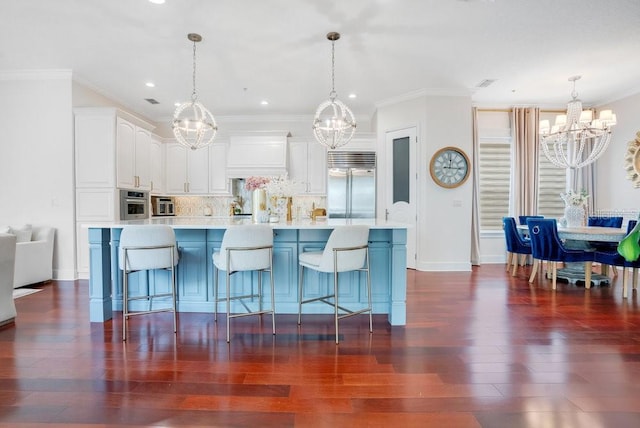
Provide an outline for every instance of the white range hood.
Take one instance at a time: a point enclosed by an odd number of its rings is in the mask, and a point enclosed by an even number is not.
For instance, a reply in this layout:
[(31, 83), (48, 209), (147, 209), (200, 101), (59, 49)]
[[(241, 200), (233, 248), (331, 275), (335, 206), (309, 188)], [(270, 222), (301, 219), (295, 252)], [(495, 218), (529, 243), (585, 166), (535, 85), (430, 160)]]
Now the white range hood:
[(277, 131), (236, 134), (230, 136), (230, 142), (227, 157), (227, 167), (226, 172), (227, 178), (245, 178), (251, 176), (279, 176), (287, 173), (287, 138), (291, 134), (286, 131)]

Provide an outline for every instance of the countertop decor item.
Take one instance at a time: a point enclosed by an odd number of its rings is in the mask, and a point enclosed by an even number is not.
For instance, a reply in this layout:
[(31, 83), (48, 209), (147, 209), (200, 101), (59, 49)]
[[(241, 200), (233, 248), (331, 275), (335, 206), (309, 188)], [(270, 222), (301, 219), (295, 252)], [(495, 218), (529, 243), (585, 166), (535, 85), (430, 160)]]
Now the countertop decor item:
[(584, 189), (580, 193), (570, 190), (560, 195), (565, 203), (564, 218), (567, 227), (580, 227), (585, 225), (586, 213), (586, 204), (589, 196)]
[(262, 188), (258, 188), (252, 191), (252, 217), (253, 223), (261, 223), (269, 221), (269, 215), (267, 209), (267, 193), (265, 189)]
[(337, 99), (337, 94), (335, 90), (335, 43), (340, 37), (340, 33), (336, 32), (331, 32), (327, 34), (327, 39), (331, 41), (332, 45), (331, 55), (332, 67), (331, 81), (332, 83), (329, 99), (321, 103), (318, 107), (314, 116), (313, 129), (314, 136), (319, 143), (331, 149), (335, 149), (345, 145), (352, 139), (356, 128), (356, 120), (351, 110), (343, 103)]
[(573, 83), (572, 98), (568, 104), (566, 114), (556, 116), (555, 123), (552, 127), (548, 120), (541, 120), (539, 129), (540, 135), (540, 140), (545, 156), (557, 167), (575, 169), (583, 167), (594, 162), (604, 153), (610, 142), (611, 136), (611, 127), (616, 125), (616, 115), (610, 110), (602, 110), (598, 119), (593, 119), (593, 110), (589, 109), (583, 110), (581, 101), (577, 98), (578, 94), (575, 89), (575, 83), (582, 76), (571, 76), (568, 80)]
[(187, 37), (193, 44), (193, 72), (192, 77), (193, 89), (190, 101), (184, 102), (175, 109), (172, 125), (173, 134), (179, 143), (193, 150), (195, 150), (206, 146), (213, 142), (217, 132), (217, 125), (213, 116), (210, 112), (198, 99), (196, 88), (196, 43), (202, 41), (201, 35), (194, 33), (189, 33)]
[(470, 174), (470, 164), (469, 159), (465, 152), (458, 147), (445, 147), (437, 151), (432, 157), (430, 163), (430, 174), (435, 183), (444, 188), (456, 188), (463, 184), (468, 178)]

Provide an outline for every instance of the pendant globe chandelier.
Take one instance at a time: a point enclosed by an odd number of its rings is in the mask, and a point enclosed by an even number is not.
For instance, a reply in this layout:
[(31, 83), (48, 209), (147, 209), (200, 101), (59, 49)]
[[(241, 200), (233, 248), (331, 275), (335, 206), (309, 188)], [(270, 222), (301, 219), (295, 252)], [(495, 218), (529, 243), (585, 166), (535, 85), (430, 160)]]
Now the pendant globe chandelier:
[(540, 141), (544, 153), (551, 163), (559, 167), (567, 169), (578, 169), (594, 162), (606, 151), (611, 139), (611, 129), (616, 123), (616, 115), (610, 110), (601, 111), (598, 119), (593, 119), (593, 110), (582, 110), (582, 103), (577, 97), (577, 93), (575, 89), (575, 83), (582, 76), (572, 76), (568, 80), (573, 83), (572, 98), (568, 105), (566, 114), (556, 116), (555, 123), (552, 127), (548, 120), (540, 120)]
[(198, 34), (194, 33), (190, 33), (187, 37), (193, 44), (193, 72), (192, 76), (193, 88), (191, 100), (181, 104), (175, 109), (172, 125), (173, 134), (179, 143), (193, 150), (195, 150), (206, 146), (213, 142), (217, 132), (217, 125), (213, 116), (201, 102), (199, 102), (196, 90), (196, 43), (201, 41), (202, 37)]
[(318, 107), (314, 116), (313, 129), (314, 136), (319, 143), (331, 149), (335, 149), (345, 145), (351, 140), (354, 134), (356, 126), (356, 122), (353, 114), (349, 108), (343, 103), (337, 99), (337, 94), (335, 90), (335, 42), (340, 38), (340, 34), (336, 32), (329, 32), (326, 38), (332, 42), (331, 60), (332, 62), (332, 88), (329, 94), (329, 99), (321, 103)]

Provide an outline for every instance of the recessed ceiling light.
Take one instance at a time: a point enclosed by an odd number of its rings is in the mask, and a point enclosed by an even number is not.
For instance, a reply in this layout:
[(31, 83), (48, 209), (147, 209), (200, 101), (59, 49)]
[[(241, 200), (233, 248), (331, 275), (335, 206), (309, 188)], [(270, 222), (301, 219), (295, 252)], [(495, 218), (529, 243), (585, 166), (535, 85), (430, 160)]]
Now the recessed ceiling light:
[(156, 86), (155, 85), (153, 82), (147, 82), (145, 85), (148, 87), (152, 88)]
[(164, 4), (165, 2), (165, 0), (150, 0), (148, 1), (154, 4)]
[(175, 102), (174, 105), (176, 107), (180, 106), (181, 104), (181, 102)]
[(352, 93), (348, 95), (348, 98), (353, 99), (357, 97), (358, 96), (354, 93)]
[(265, 106), (269, 104), (267, 100), (262, 100), (261, 103), (261, 105), (265, 105)]

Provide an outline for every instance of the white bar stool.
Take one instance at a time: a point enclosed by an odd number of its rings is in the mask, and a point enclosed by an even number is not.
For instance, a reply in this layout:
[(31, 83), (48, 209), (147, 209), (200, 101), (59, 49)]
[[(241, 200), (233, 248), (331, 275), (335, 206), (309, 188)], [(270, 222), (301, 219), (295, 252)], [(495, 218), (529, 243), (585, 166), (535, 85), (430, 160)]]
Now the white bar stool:
[[(177, 333), (175, 268), (179, 260), (179, 254), (177, 248), (175, 234), (172, 228), (166, 225), (141, 225), (139, 226), (124, 226), (120, 237), (119, 258), (119, 265), (123, 273), (123, 341), (126, 341), (127, 319), (132, 316), (161, 312), (173, 312), (173, 332)], [(140, 271), (148, 271), (156, 269), (166, 269), (170, 271), (170, 292), (152, 293), (150, 289), (145, 295), (129, 296), (128, 274)], [(144, 300), (148, 302), (148, 310), (130, 311), (129, 302)], [(153, 309), (153, 299), (171, 297), (171, 306)]]
[[(253, 225), (232, 226), (225, 230), (220, 250), (212, 255), (214, 270), (214, 319), (217, 323), (217, 306), (220, 301), (226, 301), (226, 341), (230, 342), (230, 319), (244, 316), (266, 314), (270, 313), (272, 317), (272, 331), (275, 336), (275, 319), (274, 286), (272, 266), (273, 232), (270, 226), (257, 224)], [(231, 282), (230, 278), (235, 272), (258, 271), (258, 291), (253, 293), (253, 285), (250, 294), (231, 295)], [(262, 272), (269, 272), (271, 291), (271, 305), (269, 309), (263, 309)], [(226, 275), (226, 294), (225, 298), (219, 298), (219, 271), (224, 271)], [(247, 312), (231, 314), (231, 300), (238, 300)], [(258, 310), (251, 310), (244, 300), (258, 298)]]
[[(335, 337), (336, 344), (339, 344), (339, 320), (348, 317), (367, 312), (369, 313), (369, 330), (372, 334), (372, 308), (371, 285), (369, 265), (369, 250), (368, 245), (369, 227), (362, 225), (353, 225), (349, 226), (338, 226), (331, 233), (323, 251), (303, 252), (299, 254), (299, 303), (298, 324), (301, 324), (302, 305), (310, 302), (319, 301), (334, 307)], [(355, 310), (348, 309), (339, 304), (339, 295), (338, 272), (357, 271), (366, 272), (367, 283), (366, 285), (368, 305), (364, 308)], [(333, 283), (334, 289), (332, 294), (303, 300), (304, 272), (305, 268), (329, 274), (333, 272)]]

